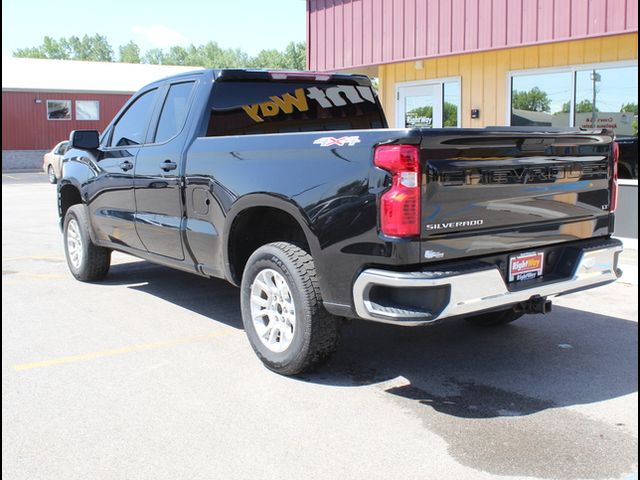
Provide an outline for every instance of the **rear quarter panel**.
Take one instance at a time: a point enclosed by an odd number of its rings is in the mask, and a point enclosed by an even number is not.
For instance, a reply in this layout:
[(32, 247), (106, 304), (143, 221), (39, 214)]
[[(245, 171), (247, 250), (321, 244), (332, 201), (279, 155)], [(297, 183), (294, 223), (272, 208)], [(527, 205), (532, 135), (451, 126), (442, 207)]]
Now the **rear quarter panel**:
[[(385, 172), (372, 167), (373, 147), (379, 143), (399, 141), (417, 142), (418, 138), (411, 139), (408, 130), (383, 130), (341, 131), (198, 138), (188, 152), (186, 166), (187, 187), (185, 193), (188, 219), (187, 234), (192, 248), (196, 245), (195, 257), (213, 265), (218, 262), (226, 263), (226, 236), (235, 216), (248, 206), (270, 205), (291, 213), (305, 229), (319, 275), (323, 297), (326, 303), (351, 304), (351, 284), (356, 272), (367, 264), (397, 265), (417, 263), (419, 254), (419, 241), (387, 241), (378, 235), (377, 196), (384, 188)], [(320, 139), (354, 137), (359, 140), (352, 144), (320, 146)], [(204, 200), (203, 194), (210, 200), (210, 207), (205, 214), (196, 204)]]

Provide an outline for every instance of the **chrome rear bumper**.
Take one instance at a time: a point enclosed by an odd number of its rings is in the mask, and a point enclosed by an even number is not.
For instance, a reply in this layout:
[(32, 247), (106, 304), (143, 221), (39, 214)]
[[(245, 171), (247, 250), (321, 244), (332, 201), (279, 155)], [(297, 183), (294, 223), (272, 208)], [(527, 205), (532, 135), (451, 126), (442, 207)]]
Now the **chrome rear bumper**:
[[(426, 325), (448, 317), (462, 316), (528, 301), (533, 297), (553, 297), (613, 282), (622, 274), (617, 268), (617, 258), (622, 249), (622, 245), (618, 240), (606, 240), (605, 247), (584, 249), (580, 254), (571, 275), (556, 281), (539, 283), (529, 288), (509, 289), (497, 267), (492, 265), (476, 266), (466, 271), (456, 270), (437, 269), (414, 272), (397, 272), (379, 269), (366, 269), (358, 276), (353, 287), (354, 304), (357, 315), (362, 319), (411, 326)], [(376, 286), (396, 288), (415, 288), (424, 289), (424, 294), (439, 289), (440, 305), (433, 311), (411, 308), (402, 305), (392, 304), (383, 305), (372, 299), (370, 294)]]

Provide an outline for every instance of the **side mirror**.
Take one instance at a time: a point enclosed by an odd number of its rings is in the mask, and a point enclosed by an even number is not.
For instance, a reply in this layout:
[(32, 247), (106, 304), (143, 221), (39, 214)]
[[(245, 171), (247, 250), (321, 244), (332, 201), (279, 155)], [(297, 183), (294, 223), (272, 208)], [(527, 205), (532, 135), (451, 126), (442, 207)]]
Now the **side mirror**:
[(99, 145), (99, 135), (98, 131), (94, 130), (73, 130), (70, 135), (69, 146), (72, 148), (76, 148), (86, 150), (90, 150), (97, 149)]

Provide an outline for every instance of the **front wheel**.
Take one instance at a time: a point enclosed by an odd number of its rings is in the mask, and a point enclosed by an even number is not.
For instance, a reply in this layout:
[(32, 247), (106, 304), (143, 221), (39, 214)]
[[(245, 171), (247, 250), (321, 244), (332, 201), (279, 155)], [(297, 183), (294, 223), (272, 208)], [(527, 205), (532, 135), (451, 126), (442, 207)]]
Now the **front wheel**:
[(66, 258), (69, 269), (76, 279), (87, 282), (101, 280), (106, 276), (110, 267), (111, 255), (111, 250), (94, 244), (90, 236), (88, 210), (84, 204), (75, 204), (68, 209), (65, 216), (63, 233)]
[(297, 246), (283, 241), (262, 246), (251, 255), (244, 270), (241, 286), (241, 305), (244, 328), (253, 349), (267, 368), (284, 375), (295, 375), (311, 369), (326, 360), (336, 348), (338, 339), (338, 319), (324, 310), (313, 260), (309, 253)]

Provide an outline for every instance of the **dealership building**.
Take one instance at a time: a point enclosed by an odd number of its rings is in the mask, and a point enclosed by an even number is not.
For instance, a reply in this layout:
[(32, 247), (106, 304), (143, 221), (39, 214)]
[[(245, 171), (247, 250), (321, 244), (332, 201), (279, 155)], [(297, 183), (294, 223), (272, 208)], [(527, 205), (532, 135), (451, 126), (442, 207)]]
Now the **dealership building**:
[(390, 127), (479, 127), (490, 126), (605, 127), (614, 129), (621, 142), (624, 159), (620, 166), (621, 194), (617, 217), (616, 234), (637, 239), (638, 172), (637, 145), (638, 66), (638, 0), (307, 0), (307, 62), (310, 70), (365, 73), (378, 79), (379, 95)]
[(43, 155), (61, 141), (69, 138), (70, 131), (77, 129), (88, 129), (103, 130), (132, 94), (142, 86), (164, 77), (193, 70), (199, 67), (189, 67), (137, 64), (55, 60), (2, 57), (2, 169), (7, 170), (41, 168)]

